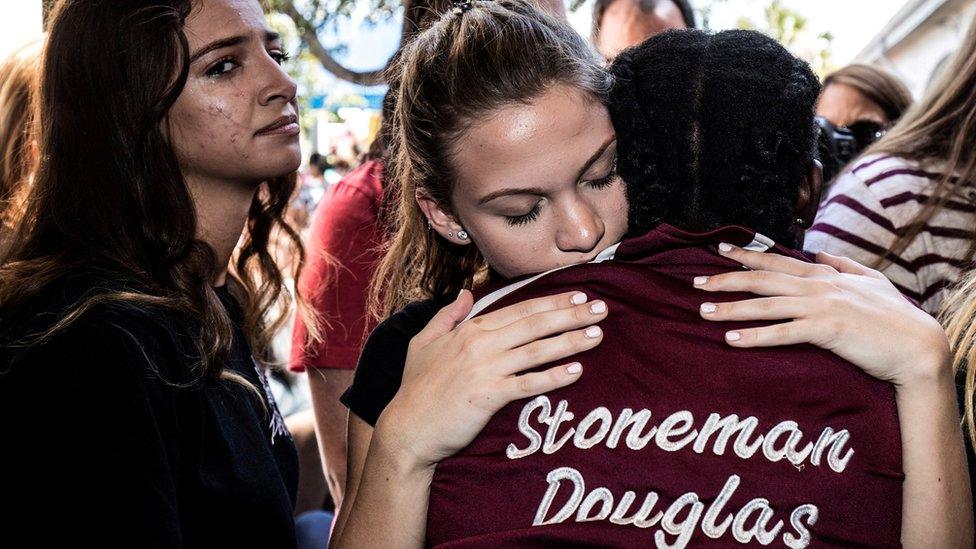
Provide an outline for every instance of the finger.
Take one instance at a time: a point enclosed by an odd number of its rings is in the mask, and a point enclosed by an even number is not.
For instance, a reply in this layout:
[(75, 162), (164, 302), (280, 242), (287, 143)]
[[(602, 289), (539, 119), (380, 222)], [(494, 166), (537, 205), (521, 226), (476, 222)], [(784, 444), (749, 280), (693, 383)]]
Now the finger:
[(608, 308), (605, 302), (601, 300), (596, 300), (591, 302), (573, 306), (571, 308), (540, 312), (514, 322), (490, 333), (495, 348), (507, 350), (517, 348), (538, 340), (562, 333), (580, 329), (597, 323), (605, 319), (608, 313)]
[(885, 279), (884, 275), (878, 271), (867, 267), (849, 258), (837, 256), (824, 252), (819, 252), (816, 257), (817, 263), (829, 266), (841, 273), (868, 276), (874, 278)]
[(810, 314), (814, 305), (809, 299), (792, 297), (764, 297), (734, 302), (720, 303), (705, 302), (700, 307), (700, 313), (703, 318), (714, 321), (784, 320), (804, 317)]
[(473, 304), (473, 297), (470, 291), (462, 289), (455, 301), (443, 307), (411, 341), (415, 345), (423, 346), (453, 330), (469, 313)]
[(510, 377), (502, 381), (499, 392), (502, 399), (508, 402), (531, 397), (569, 385), (580, 378), (582, 371), (581, 363), (575, 362), (567, 365), (558, 366), (539, 372), (534, 372)]
[(722, 291), (727, 292), (747, 292), (765, 296), (796, 296), (807, 295), (819, 288), (820, 282), (815, 280), (803, 278), (778, 272), (764, 271), (744, 271), (720, 274), (708, 277), (697, 277), (694, 281), (695, 287), (710, 292)]
[(588, 350), (597, 346), (603, 341), (603, 330), (597, 326), (590, 326), (584, 329), (568, 332), (552, 337), (531, 342), (507, 353), (504, 360), (499, 362), (499, 366), (504, 374), (509, 375), (545, 364), (551, 363)]
[(814, 264), (775, 253), (759, 252), (748, 250), (727, 243), (723, 243), (718, 246), (720, 254), (736, 261), (752, 270), (760, 270), (783, 273), (798, 276), (807, 276), (815, 273)]
[(509, 325), (515, 322), (539, 313), (570, 308), (587, 302), (588, 297), (584, 292), (573, 291), (554, 295), (526, 300), (470, 320), (470, 322), (487, 330), (495, 330)]
[(789, 322), (762, 327), (728, 331), (725, 335), (725, 340), (730, 346), (744, 348), (780, 346), (815, 342), (818, 336), (817, 323), (807, 320), (797, 320)]

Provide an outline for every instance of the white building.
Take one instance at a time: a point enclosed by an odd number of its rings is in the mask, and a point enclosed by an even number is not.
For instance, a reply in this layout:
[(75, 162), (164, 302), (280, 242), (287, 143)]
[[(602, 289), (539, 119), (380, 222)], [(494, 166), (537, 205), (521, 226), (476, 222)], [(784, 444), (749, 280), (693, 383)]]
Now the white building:
[(902, 79), (916, 98), (920, 97), (928, 87), (935, 76), (959, 46), (976, 14), (976, 0), (908, 0), (903, 7), (855, 58), (855, 62), (873, 64), (889, 70)]

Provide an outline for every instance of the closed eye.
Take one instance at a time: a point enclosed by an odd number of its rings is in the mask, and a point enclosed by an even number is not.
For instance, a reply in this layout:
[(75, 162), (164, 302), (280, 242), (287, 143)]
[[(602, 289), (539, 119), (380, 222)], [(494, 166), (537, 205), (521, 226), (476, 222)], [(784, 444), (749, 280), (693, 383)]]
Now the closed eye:
[(591, 187), (597, 189), (604, 189), (612, 185), (617, 175), (617, 163), (615, 157), (614, 160), (608, 173), (604, 176), (598, 179), (584, 181)]
[(525, 214), (516, 216), (504, 216), (510, 225), (515, 226), (519, 226), (527, 224), (535, 220), (538, 216), (541, 210), (541, 202), (537, 202), (531, 210)]

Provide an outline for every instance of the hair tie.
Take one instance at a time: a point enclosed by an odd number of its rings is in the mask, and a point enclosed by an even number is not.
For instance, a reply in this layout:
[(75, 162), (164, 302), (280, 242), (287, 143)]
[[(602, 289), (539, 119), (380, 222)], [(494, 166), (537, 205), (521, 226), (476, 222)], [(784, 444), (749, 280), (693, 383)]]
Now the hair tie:
[(461, 15), (465, 12), (469, 10), (473, 7), (473, 0), (452, 0), (453, 8), (453, 13), (457, 15)]

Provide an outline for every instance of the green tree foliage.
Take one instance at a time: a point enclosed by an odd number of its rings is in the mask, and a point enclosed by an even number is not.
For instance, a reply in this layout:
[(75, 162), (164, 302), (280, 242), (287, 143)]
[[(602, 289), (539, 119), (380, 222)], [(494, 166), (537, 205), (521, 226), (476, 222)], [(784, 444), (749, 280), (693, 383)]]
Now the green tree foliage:
[(740, 18), (737, 23), (738, 28), (764, 32), (781, 43), (793, 53), (809, 62), (815, 73), (822, 77), (836, 68), (832, 62), (831, 45), (834, 37), (829, 31), (816, 34), (809, 24), (809, 19), (798, 10), (786, 5), (780, 0), (769, 0), (764, 10), (764, 21), (757, 22), (745, 17)]

